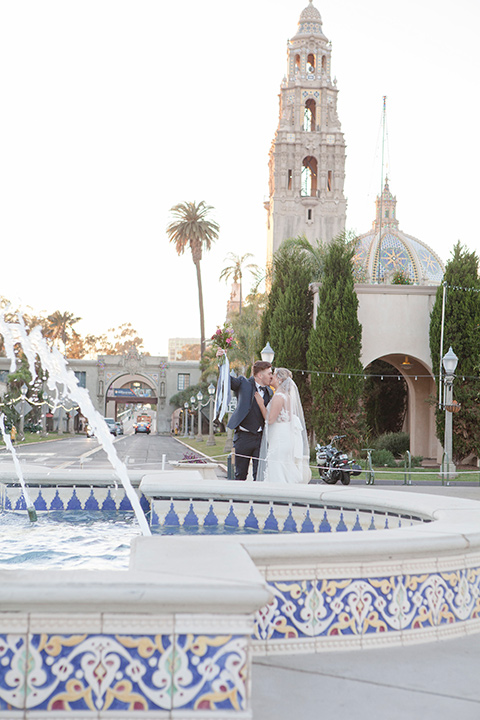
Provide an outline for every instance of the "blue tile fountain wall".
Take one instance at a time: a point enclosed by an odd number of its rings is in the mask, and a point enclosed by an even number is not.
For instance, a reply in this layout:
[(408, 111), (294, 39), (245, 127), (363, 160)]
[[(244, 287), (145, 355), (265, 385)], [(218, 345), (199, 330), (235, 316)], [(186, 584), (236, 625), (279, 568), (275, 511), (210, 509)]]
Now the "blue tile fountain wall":
[[(122, 486), (56, 486), (44, 485), (40, 487), (33, 486), (28, 488), (29, 495), (37, 512), (46, 512), (67, 510), (71, 511), (78, 510), (85, 510), (93, 512), (99, 512), (132, 511), (132, 506)], [(18, 485), (0, 484), (0, 510), (9, 511), (26, 511), (26, 504), (21, 490)], [(140, 501), (144, 512), (148, 512), (150, 507), (149, 501), (140, 493)]]
[(213, 499), (209, 500), (164, 498), (160, 500), (156, 499), (152, 501), (151, 523), (152, 529), (173, 533), (182, 531), (190, 534), (199, 533), (230, 533), (234, 532), (249, 533), (321, 533), (369, 531), (373, 530), (406, 527), (422, 521), (418, 518), (369, 511), (353, 510), (340, 507), (316, 506), (308, 504), (298, 505), (291, 503), (225, 500)]
[(351, 576), (319, 578), (314, 571), (299, 579), (267, 579), (273, 595), (273, 601), (256, 613), (254, 637), (258, 649), (282, 652), (308, 645), (312, 651), (338, 645), (341, 637), (343, 647), (374, 645), (396, 635), (399, 641), (428, 635), (457, 634), (466, 621), (477, 621), (480, 616), (480, 565), (472, 568), (444, 572), (396, 573), (358, 577), (353, 572)]
[(28, 711), (28, 717), (53, 717), (58, 713), (68, 713), (68, 717), (105, 717), (104, 712), (131, 718), (130, 713), (154, 713), (153, 717), (170, 717), (173, 711), (180, 717), (188, 716), (211, 717), (206, 711), (218, 711), (218, 717), (228, 717), (246, 709), (249, 674), (247, 670), (248, 640), (245, 636), (178, 633), (136, 635), (128, 634), (56, 634), (40, 633), (12, 634), (0, 634), (0, 716), (13, 720)]

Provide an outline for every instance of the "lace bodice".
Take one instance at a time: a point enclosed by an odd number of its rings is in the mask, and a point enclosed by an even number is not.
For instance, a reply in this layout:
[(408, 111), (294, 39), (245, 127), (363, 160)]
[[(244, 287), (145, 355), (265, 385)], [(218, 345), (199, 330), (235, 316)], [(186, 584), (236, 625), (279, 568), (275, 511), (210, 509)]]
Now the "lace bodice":
[(290, 419), (290, 414), (286, 406), (288, 401), (287, 396), (282, 393), (278, 395), (282, 397), (283, 404), (278, 416), (275, 421), (279, 423), (290, 422), (291, 418)]

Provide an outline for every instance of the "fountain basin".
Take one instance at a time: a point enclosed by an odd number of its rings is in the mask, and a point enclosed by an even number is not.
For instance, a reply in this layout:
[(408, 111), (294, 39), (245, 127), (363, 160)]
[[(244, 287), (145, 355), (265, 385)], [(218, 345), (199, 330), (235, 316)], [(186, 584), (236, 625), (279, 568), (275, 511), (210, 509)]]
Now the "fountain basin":
[[(258, 523), (272, 512), (279, 525), (291, 513), (298, 531), (257, 534), (250, 533), (198, 536), (137, 537), (132, 541), (129, 570), (113, 572), (65, 571), (42, 572), (0, 571), (0, 717), (46, 717), (51, 710), (65, 711), (67, 717), (138, 717), (139, 709), (157, 713), (154, 717), (198, 718), (250, 717), (250, 663), (252, 654), (314, 652), (424, 642), (480, 631), (480, 502), (382, 490), (370, 487), (280, 486), (222, 481), (190, 480), (177, 470), (145, 475), (137, 488), (162, 523), (171, 509), (182, 526), (191, 511), (203, 524), (210, 510), (219, 518), (233, 507), (238, 521), (253, 513)], [(329, 520), (342, 514), (347, 531), (321, 530), (320, 514), (326, 510)], [(320, 510), (313, 530), (301, 531), (302, 519)], [(375, 533), (361, 519), (355, 532), (356, 518), (375, 518)]]

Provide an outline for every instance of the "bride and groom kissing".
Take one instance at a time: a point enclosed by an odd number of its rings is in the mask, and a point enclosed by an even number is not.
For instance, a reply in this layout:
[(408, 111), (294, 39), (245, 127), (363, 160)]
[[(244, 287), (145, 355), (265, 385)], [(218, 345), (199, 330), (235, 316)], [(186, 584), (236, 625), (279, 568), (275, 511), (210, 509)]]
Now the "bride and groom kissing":
[[(309, 462), (309, 448), (303, 410), (298, 389), (289, 370), (285, 368), (276, 368), (273, 372), (271, 364), (265, 361), (256, 361), (253, 367), (253, 373), (251, 378), (230, 376), (230, 385), (237, 398), (237, 406), (228, 423), (228, 427), (234, 430), (235, 468), (235, 479), (243, 482), (247, 478), (250, 462), (253, 462), (253, 480), (279, 484), (292, 483), (308, 483), (311, 477)], [(219, 349), (217, 356), (223, 353)]]

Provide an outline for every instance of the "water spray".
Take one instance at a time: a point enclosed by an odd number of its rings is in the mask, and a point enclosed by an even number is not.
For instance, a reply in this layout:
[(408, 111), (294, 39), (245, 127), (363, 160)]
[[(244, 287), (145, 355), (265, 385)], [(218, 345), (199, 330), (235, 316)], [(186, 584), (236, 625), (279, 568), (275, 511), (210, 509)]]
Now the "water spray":
[(143, 535), (150, 535), (151, 531), (137, 495), (131, 484), (126, 468), (117, 455), (110, 432), (102, 416), (94, 407), (87, 390), (79, 387), (77, 379), (61, 353), (55, 348), (50, 349), (42, 335), (40, 326), (35, 327), (28, 334), (22, 318), (19, 314), (17, 323), (8, 323), (0, 312), (0, 334), (3, 335), (6, 354), (11, 361), (12, 373), (16, 367), (16, 357), (14, 348), (17, 343), (21, 345), (28, 363), (30, 372), (33, 379), (37, 378), (36, 360), (39, 359), (42, 370), (49, 372), (46, 381), (49, 391), (53, 394), (57, 401), (59, 397), (68, 397), (78, 405), (105, 451), (110, 462), (122, 483), (128, 498), (131, 504)]
[(8, 450), (11, 454), (15, 469), (20, 482), (29, 518), (31, 522), (37, 521), (37, 514), (28, 492), (24, 479), (20, 463), (9, 433), (6, 430), (4, 422), (5, 415), (1, 412), (0, 417), (0, 429), (3, 439)]

